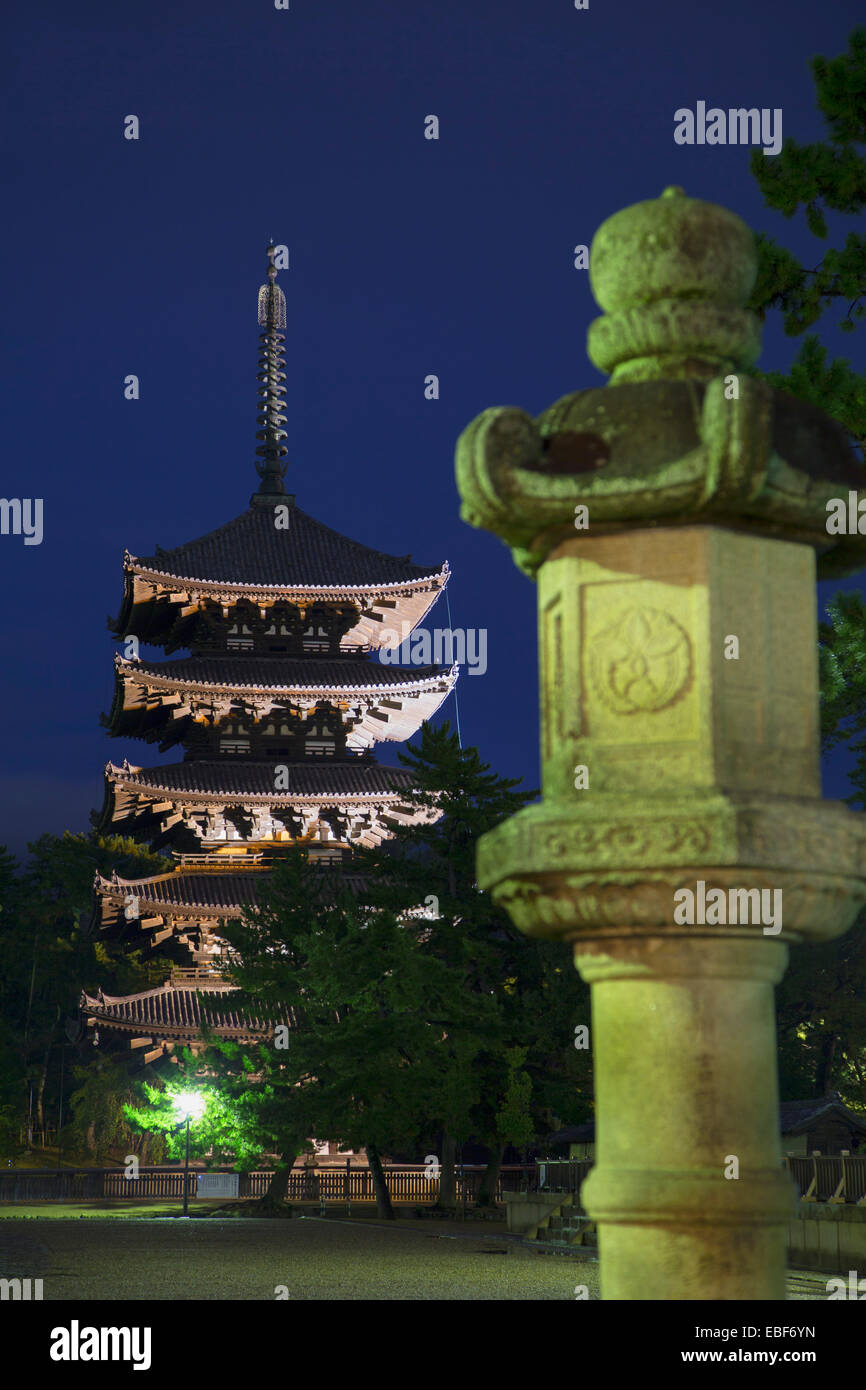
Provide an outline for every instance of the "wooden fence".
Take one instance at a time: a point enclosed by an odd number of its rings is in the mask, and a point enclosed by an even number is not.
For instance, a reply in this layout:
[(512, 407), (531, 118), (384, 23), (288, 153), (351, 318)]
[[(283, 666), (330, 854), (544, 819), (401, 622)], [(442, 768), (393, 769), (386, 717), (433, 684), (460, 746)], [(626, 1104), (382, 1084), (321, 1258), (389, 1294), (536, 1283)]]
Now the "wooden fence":
[(530, 1184), (530, 1189), (536, 1191), (578, 1193), (583, 1182), (594, 1164), (594, 1159), (538, 1159), (535, 1164), (534, 1179)]
[[(120, 1200), (141, 1201), (182, 1198), (184, 1176), (182, 1168), (141, 1167), (137, 1178), (126, 1178), (123, 1169), (0, 1169), (0, 1202), (23, 1203), (45, 1201)], [(824, 1156), (788, 1156), (782, 1161), (792, 1176), (802, 1201), (866, 1205), (866, 1155)], [(367, 1167), (326, 1165), (293, 1168), (286, 1197), (290, 1201), (317, 1203), (373, 1203), (375, 1198), (371, 1173)], [(592, 1159), (538, 1159), (532, 1167), (502, 1167), (494, 1197), (501, 1203), (509, 1192), (534, 1191), (579, 1193), (582, 1183), (594, 1164)], [(385, 1165), (385, 1177), (394, 1203), (425, 1205), (437, 1201), (440, 1182), (422, 1165)], [(483, 1166), (457, 1167), (456, 1180), (458, 1203), (474, 1204), (484, 1171)], [(256, 1198), (265, 1194), (274, 1174), (265, 1170), (239, 1175), (239, 1197)], [(188, 1196), (196, 1197), (199, 1167), (189, 1169)], [(207, 1171), (233, 1171), (225, 1168)]]
[(802, 1201), (807, 1202), (814, 1201), (866, 1205), (866, 1154), (849, 1156), (788, 1156), (784, 1161), (795, 1183)]
[[(849, 1156), (786, 1156), (782, 1163), (791, 1174), (801, 1200), (805, 1202), (824, 1202), (866, 1205), (866, 1154)], [(537, 1159), (534, 1176), (530, 1183), (531, 1189), (539, 1191), (579, 1193), (581, 1185), (594, 1163), (594, 1159)]]
[[(0, 1202), (78, 1201), (102, 1199), (140, 1201), (183, 1198), (184, 1173), (182, 1168), (140, 1168), (138, 1178), (127, 1178), (123, 1169), (0, 1170)], [(363, 1166), (294, 1167), (289, 1179), (287, 1200), (303, 1202), (375, 1202), (371, 1171)], [(432, 1204), (439, 1196), (439, 1178), (430, 1177), (423, 1165), (385, 1165), (385, 1174), (390, 1196), (395, 1203)], [(533, 1182), (533, 1168), (502, 1167), (495, 1196), (501, 1202), (507, 1192), (524, 1190)], [(476, 1200), (484, 1166), (458, 1167), (456, 1172), (457, 1200), (471, 1205)], [(254, 1198), (265, 1195), (273, 1176), (272, 1171), (258, 1171), (239, 1175), (239, 1197)], [(205, 1170), (191, 1167), (188, 1176), (188, 1195), (197, 1196), (197, 1174)], [(205, 1171), (232, 1172), (224, 1168)]]

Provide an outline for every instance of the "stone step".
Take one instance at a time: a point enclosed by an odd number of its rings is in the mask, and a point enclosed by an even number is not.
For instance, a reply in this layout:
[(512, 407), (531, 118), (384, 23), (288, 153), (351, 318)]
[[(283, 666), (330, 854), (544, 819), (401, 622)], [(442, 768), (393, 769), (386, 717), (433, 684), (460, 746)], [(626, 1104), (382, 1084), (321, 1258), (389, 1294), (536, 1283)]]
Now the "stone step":
[(556, 1215), (550, 1218), (546, 1226), (538, 1230), (537, 1240), (544, 1243), (571, 1244), (583, 1243), (588, 1233), (591, 1223), (588, 1217), (569, 1214), (564, 1216)]

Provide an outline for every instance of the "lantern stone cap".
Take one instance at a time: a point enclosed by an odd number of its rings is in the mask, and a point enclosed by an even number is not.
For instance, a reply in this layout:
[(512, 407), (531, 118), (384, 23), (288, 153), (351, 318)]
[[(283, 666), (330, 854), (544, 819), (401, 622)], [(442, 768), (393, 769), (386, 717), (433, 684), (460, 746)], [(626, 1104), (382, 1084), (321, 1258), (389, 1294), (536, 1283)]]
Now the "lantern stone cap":
[(843, 533), (827, 524), (846, 499), (849, 517), (866, 501), (863, 468), (842, 426), (823, 411), (758, 379), (751, 370), (760, 348), (760, 323), (747, 307), (759, 264), (754, 235), (738, 215), (670, 186), (660, 196), (623, 209), (602, 222), (591, 244), (591, 288), (605, 313), (589, 326), (588, 349), (594, 364), (611, 373), (609, 384), (565, 395), (536, 418), (513, 406), (484, 410), (462, 431), (455, 453), (462, 519), (493, 532), (511, 547), (516, 564), (531, 577), (561, 543), (583, 531), (589, 536), (646, 526), (718, 525), (811, 546), (817, 552), (818, 578), (841, 576), (866, 568), (866, 537), (848, 523)]
[(612, 381), (713, 375), (754, 365), (760, 351), (760, 326), (756, 316), (745, 308), (757, 277), (758, 259), (754, 234), (736, 214), (718, 205), (687, 196), (681, 187), (671, 186), (656, 199), (639, 202), (612, 215), (597, 230), (590, 250), (590, 279), (595, 299), (606, 314), (589, 326), (588, 353), (595, 366), (612, 373)]

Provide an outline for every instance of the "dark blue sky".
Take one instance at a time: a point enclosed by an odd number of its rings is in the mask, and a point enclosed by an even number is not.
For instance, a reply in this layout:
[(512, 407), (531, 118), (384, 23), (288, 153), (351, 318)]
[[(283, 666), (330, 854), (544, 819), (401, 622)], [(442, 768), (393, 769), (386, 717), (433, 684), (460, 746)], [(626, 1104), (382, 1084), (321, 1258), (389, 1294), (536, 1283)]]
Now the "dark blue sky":
[[(842, 53), (861, 6), (788, 0), (735, 0), (723, 6), (596, 0), (580, 13), (566, 0), (477, 0), (429, 7), (392, 0), (292, 0), (289, 12), (258, 2), (7, 6), (2, 47), (5, 304), (8, 324), (2, 347), (6, 438), (0, 496), (45, 498), (42, 546), (0, 536), (3, 738), (0, 837), (17, 853), (42, 830), (82, 829), (101, 798), (106, 760), (160, 761), (152, 746), (109, 739), (98, 723), (112, 696), (112, 645), (104, 620), (119, 609), (123, 547), (141, 555), (197, 537), (242, 512), (255, 485), (256, 303), (269, 235), (290, 247), (291, 269), (279, 276), (287, 297), (288, 484), (303, 509), (364, 544), (429, 563), (450, 560), (453, 624), (488, 628), (488, 673), (460, 681), (462, 732), (500, 772), (538, 783), (535, 592), (497, 539), (460, 523), (453, 471), (454, 441), (467, 422), (488, 405), (517, 404), (535, 414), (567, 392), (602, 384), (585, 353), (586, 326), (598, 311), (572, 253), (611, 212), (672, 185), (729, 207), (814, 265), (821, 250), (802, 225), (765, 210), (744, 147), (676, 146), (672, 113), (683, 105), (782, 107), (785, 138), (823, 139), (808, 60)], [(785, 369), (798, 345), (768, 323), (761, 366)], [(860, 342), (832, 331), (828, 317), (821, 339), (863, 366)], [(139, 142), (123, 139), (123, 118), (133, 112), (142, 122)], [(442, 123), (439, 142), (424, 140), (424, 117), (434, 112)], [(141, 400), (123, 400), (126, 374), (141, 377)], [(824, 793), (847, 793), (840, 759)], [(426, 374), (439, 374), (441, 399), (424, 400)], [(444, 602), (428, 623), (445, 626)]]

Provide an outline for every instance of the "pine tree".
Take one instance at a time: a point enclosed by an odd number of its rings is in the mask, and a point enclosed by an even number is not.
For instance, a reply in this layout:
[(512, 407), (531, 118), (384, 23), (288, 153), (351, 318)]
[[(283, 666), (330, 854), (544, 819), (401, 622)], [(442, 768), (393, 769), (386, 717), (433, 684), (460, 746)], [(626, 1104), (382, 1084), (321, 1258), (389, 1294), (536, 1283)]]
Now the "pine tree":
[[(428, 904), (431, 914), (428, 948), (459, 975), (468, 1000), (488, 1011), (484, 1029), (468, 1030), (478, 1048), (471, 1057), (461, 1057), (460, 1047), (469, 1045), (454, 1029), (444, 1082), (461, 1101), (442, 1112), (441, 1206), (454, 1206), (453, 1164), (458, 1143), (471, 1137), (487, 1146), (491, 1154), (478, 1200), (491, 1201), (506, 1145), (530, 1140), (522, 1121), (513, 1137), (503, 1132), (503, 1115), (513, 1115), (516, 1049), (522, 1052), (521, 1074), (531, 1085), (526, 1101), (534, 1136), (550, 1129), (554, 1115), (575, 1118), (585, 1113), (590, 1085), (589, 1052), (577, 1054), (573, 1046), (574, 1026), (589, 1018), (589, 991), (575, 971), (567, 945), (526, 938), (477, 883), (475, 862), (478, 838), (535, 797), (536, 792), (519, 789), (519, 782), (493, 773), (475, 748), (462, 748), (447, 722), (437, 729), (423, 724), (418, 744), (409, 744), (399, 760), (412, 772), (414, 791), (405, 799), (439, 818), (400, 828), (379, 850), (361, 852), (358, 865), (372, 887), (367, 899), (401, 913)], [(464, 1075), (471, 1066), (472, 1088)]]
[[(443, 1090), (442, 1049), (456, 1031), (467, 1044), (467, 1019), (478, 1025), (477, 1010), (471, 1012), (452, 969), (426, 949), (424, 924), (401, 920), (387, 908), (366, 908), (340, 886), (339, 872), (324, 877), (309, 866), (303, 847), (296, 847), (276, 866), (271, 881), (241, 922), (226, 924), (225, 936), (237, 956), (225, 973), (243, 991), (244, 1007), (273, 1021), (274, 1036), (260, 1052), (260, 1074), (285, 1106), (292, 1143), (322, 1134), (348, 1148), (367, 1150), (381, 1215), (393, 1215), (381, 1166), (382, 1153), (416, 1143), (426, 1113)], [(292, 1020), (286, 1048), (276, 1046), (278, 1020)], [(298, 1153), (284, 1147), (280, 1170), (287, 1172)]]
[[(811, 65), (816, 87), (817, 105), (828, 127), (825, 142), (801, 145), (789, 137), (778, 155), (769, 157), (759, 148), (751, 153), (751, 168), (768, 205), (791, 219), (802, 206), (809, 231), (822, 242), (829, 238), (828, 213), (856, 216), (866, 207), (866, 161), (862, 148), (866, 142), (866, 29), (856, 28), (850, 36), (848, 52), (832, 60), (817, 56)], [(838, 328), (852, 333), (866, 312), (866, 238), (852, 230), (841, 246), (828, 248), (815, 266), (807, 268), (766, 234), (758, 235), (759, 273), (750, 305), (763, 319), (769, 310), (781, 311), (786, 334), (797, 337), (812, 327), (827, 310), (839, 309)], [(827, 352), (814, 334), (806, 336), (789, 372), (755, 373), (773, 385), (825, 410), (844, 425), (862, 453), (866, 444), (866, 376), (853, 370), (845, 357), (827, 361)]]
[[(85, 939), (82, 924), (91, 904), (94, 871), (109, 872), (115, 867), (130, 876), (161, 872), (166, 862), (126, 839), (68, 832), (62, 836), (44, 835), (28, 846), (30, 860), (22, 867), (14, 867), (7, 856), (0, 861), (0, 1047), (5, 1055), (3, 1092), (16, 1095), (17, 1130), (26, 1119), (27, 1130), (45, 1131), (46, 1120), (58, 1098), (66, 1020), (76, 1014), (82, 989), (109, 988), (120, 982), (130, 988), (146, 988), (151, 975), (138, 954), (126, 958), (119, 947), (107, 947), (97, 939)], [(14, 1129), (7, 1111), (7, 1145)], [(96, 1058), (86, 1057), (81, 1067), (96, 1066)]]
[[(866, 238), (852, 230), (841, 245), (827, 248), (814, 266), (806, 267), (768, 236), (758, 235), (759, 273), (750, 306), (761, 316), (780, 310), (788, 336), (806, 335), (789, 372), (756, 373), (773, 385), (825, 410), (843, 425), (863, 456), (866, 445), (866, 375), (854, 371), (848, 358), (828, 359), (828, 351), (811, 330), (825, 314), (832, 314), (842, 332), (853, 333), (866, 314)], [(866, 993), (866, 914), (862, 914), (847, 935), (807, 954), (795, 951), (777, 998), (783, 1095), (801, 1099), (805, 1089), (822, 1093), (834, 1086), (847, 1088), (851, 1101), (866, 1102), (866, 1035), (859, 1002)], [(817, 102), (828, 132), (825, 141), (802, 146), (788, 137), (778, 157), (753, 150), (750, 165), (768, 205), (791, 219), (802, 207), (808, 229), (821, 243), (829, 240), (829, 215), (857, 216), (866, 205), (866, 29), (858, 28), (851, 33), (847, 52), (834, 59), (818, 56), (811, 63)], [(851, 804), (866, 807), (866, 607), (860, 595), (839, 592), (828, 605), (828, 621), (820, 623), (821, 726), (824, 751), (846, 741), (856, 756)]]
[(821, 728), (823, 748), (827, 751), (845, 742), (856, 759), (850, 776), (854, 791), (846, 800), (852, 805), (866, 810), (866, 603), (860, 593), (838, 592), (828, 605), (828, 620), (819, 624), (819, 657), (821, 688)]
[[(574, 1053), (574, 1024), (589, 1014), (586, 992), (563, 946), (525, 939), (475, 882), (476, 837), (525, 804), (532, 794), (516, 790), (518, 782), (493, 775), (474, 749), (462, 749), (449, 728), (423, 728), (418, 743), (401, 756), (413, 774), (412, 802), (431, 818), (396, 831), (379, 851), (359, 852), (349, 867), (366, 885), (359, 895), (342, 890), (340, 872), (317, 873), (297, 846), (277, 865), (255, 908), (224, 929), (235, 956), (226, 976), (242, 991), (243, 1007), (276, 1025), (279, 1017), (292, 1019), (287, 1048), (279, 1052), (271, 1039), (257, 1049), (255, 1087), (268, 1086), (273, 1096), (272, 1116), (282, 1112), (291, 1138), (279, 1166), (286, 1176), (303, 1136), (324, 1135), (368, 1154), (381, 1215), (392, 1214), (380, 1162), (383, 1154), (441, 1141), (440, 1205), (449, 1210), (455, 1206), (455, 1160), (459, 1144), (473, 1136), (490, 1145), (491, 1161), (481, 1199), (492, 1194), (506, 1142), (522, 1143), (575, 1102), (575, 1079), (586, 1080), (588, 1055)], [(226, 1086), (227, 1067), (216, 1062), (216, 1085)]]

